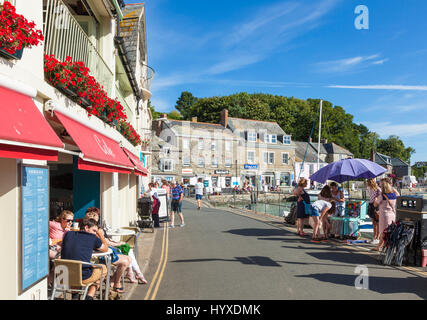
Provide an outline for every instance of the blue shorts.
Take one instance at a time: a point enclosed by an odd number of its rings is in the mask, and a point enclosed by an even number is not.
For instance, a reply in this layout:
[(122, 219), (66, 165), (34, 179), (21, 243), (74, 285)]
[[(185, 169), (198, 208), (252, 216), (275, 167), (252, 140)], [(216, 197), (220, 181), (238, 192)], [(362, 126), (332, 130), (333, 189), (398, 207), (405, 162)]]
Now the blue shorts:
[(315, 216), (319, 217), (320, 216), (319, 211), (312, 206), (310, 206), (310, 211), (309, 215), (311, 216)]
[(196, 200), (202, 200), (203, 195), (197, 194), (196, 195)]

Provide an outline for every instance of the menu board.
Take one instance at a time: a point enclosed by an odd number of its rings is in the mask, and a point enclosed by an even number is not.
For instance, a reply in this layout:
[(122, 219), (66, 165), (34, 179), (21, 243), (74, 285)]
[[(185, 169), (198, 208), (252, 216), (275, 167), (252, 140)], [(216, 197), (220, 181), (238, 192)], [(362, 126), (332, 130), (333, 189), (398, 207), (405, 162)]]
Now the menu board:
[(22, 217), (21, 221), (22, 243), (22, 255), (21, 259), (22, 267), (22, 272), (21, 291), (25, 290), (48, 275), (49, 269), (49, 241), (48, 237), (49, 233), (48, 223), (49, 219), (49, 172), (47, 167), (21, 165), (21, 203)]

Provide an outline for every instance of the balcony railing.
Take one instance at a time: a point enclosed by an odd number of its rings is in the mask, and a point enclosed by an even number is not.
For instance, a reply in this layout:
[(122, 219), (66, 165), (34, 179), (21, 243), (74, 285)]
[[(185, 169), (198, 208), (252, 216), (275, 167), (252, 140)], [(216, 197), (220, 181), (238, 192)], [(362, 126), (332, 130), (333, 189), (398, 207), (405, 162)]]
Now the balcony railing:
[(90, 70), (91, 75), (103, 86), (105, 91), (110, 95), (114, 79), (114, 75), (96, 48), (62, 0), (43, 0), (43, 17), (44, 15), (43, 25), (45, 40), (45, 53), (49, 55), (52, 54), (59, 60), (64, 61), (68, 55), (75, 61), (82, 61)]
[(143, 64), (142, 68), (142, 88), (146, 89), (147, 91), (151, 91), (151, 87), (154, 76), (155, 73), (153, 68), (152, 68), (147, 65)]

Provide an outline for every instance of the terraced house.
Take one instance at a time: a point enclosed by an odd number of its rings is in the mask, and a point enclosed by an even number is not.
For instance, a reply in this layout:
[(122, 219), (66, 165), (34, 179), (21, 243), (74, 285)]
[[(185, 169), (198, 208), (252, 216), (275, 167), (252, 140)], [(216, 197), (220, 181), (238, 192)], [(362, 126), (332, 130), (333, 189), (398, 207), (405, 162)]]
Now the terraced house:
[[(147, 64), (147, 52), (144, 5), (125, 6), (122, 0), (17, 0), (4, 3), (3, 12), (10, 20), (27, 18), (29, 27), (33, 33), (6, 43), (0, 36), (0, 98), (3, 115), (0, 130), (0, 206), (5, 214), (0, 228), (0, 241), (8, 244), (2, 253), (5, 258), (0, 268), (1, 273), (6, 275), (0, 295), (0, 299), (47, 299), (48, 247), (48, 220), (64, 209), (74, 211), (74, 218), (82, 218), (90, 205), (100, 207), (103, 220), (113, 228), (128, 226), (137, 219), (137, 201), (140, 191), (150, 178), (148, 164), (151, 117), (146, 101), (151, 97), (150, 87), (154, 72)], [(0, 28), (9, 32), (9, 25), (0, 20)]]

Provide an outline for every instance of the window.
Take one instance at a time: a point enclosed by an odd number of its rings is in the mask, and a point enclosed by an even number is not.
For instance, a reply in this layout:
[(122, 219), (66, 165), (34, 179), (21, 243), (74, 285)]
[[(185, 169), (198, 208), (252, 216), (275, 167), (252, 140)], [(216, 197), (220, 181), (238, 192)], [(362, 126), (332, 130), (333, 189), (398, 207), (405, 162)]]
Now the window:
[(283, 186), (290, 186), (290, 173), (281, 173), (280, 176), (280, 185)]
[(189, 149), (190, 147), (190, 141), (188, 139), (184, 139), (182, 140), (183, 148), (184, 149)]
[(248, 141), (252, 142), (256, 142), (257, 140), (257, 133), (255, 132), (249, 132), (247, 133)]
[(274, 153), (269, 153), (268, 158), (268, 164), (274, 164)]
[(205, 167), (205, 159), (203, 157), (199, 157), (198, 160), (198, 167)]
[(275, 144), (277, 143), (277, 135), (275, 134), (268, 135), (270, 134), (268, 134), (264, 137), (266, 137), (265, 142)]
[(182, 158), (183, 162), (183, 166), (190, 166), (190, 158), (189, 156), (185, 156)]
[(214, 157), (214, 159), (213, 157), (211, 163), (212, 167), (216, 167), (214, 168), (218, 167), (218, 159)]
[(230, 158), (226, 158), (225, 161), (225, 167), (231, 167), (232, 165), (232, 159)]
[(266, 164), (274, 164), (274, 153), (272, 152), (264, 152), (263, 157), (263, 162)]
[(204, 142), (203, 138), (200, 138), (198, 142), (199, 148), (199, 150), (203, 150), (204, 148)]
[(216, 151), (216, 141), (212, 141), (211, 146), (211, 151)]
[(288, 164), (289, 158), (289, 154), (287, 153), (282, 153), (282, 164)]
[(225, 150), (227, 151), (231, 151), (231, 141), (225, 141)]
[(172, 171), (173, 169), (173, 160), (169, 159), (163, 159), (162, 164), (162, 170), (165, 171)]
[(163, 153), (168, 156), (171, 154), (171, 150), (170, 147), (163, 147)]
[(283, 144), (291, 144), (291, 136), (283, 136)]
[(231, 177), (226, 177), (225, 180), (225, 187), (229, 188), (230, 186), (231, 188)]
[(247, 160), (249, 164), (254, 164), (255, 162), (255, 151), (248, 151), (247, 154)]

